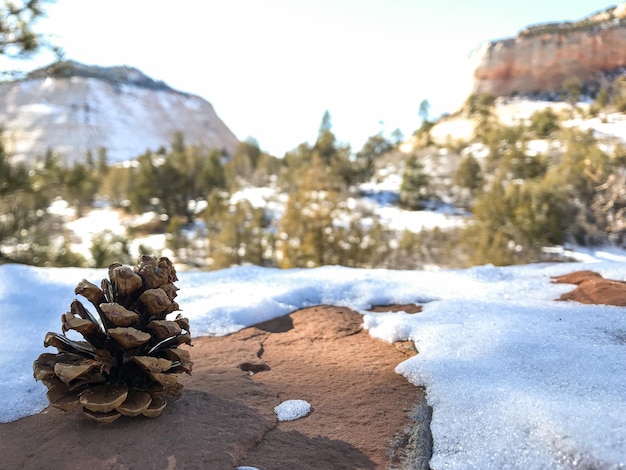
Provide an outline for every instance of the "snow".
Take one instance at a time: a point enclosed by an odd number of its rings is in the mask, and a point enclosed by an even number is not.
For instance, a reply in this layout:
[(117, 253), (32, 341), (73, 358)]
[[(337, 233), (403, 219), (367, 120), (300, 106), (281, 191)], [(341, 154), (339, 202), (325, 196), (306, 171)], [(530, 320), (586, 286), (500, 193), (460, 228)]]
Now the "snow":
[(286, 400), (274, 408), (278, 421), (292, 421), (307, 416), (311, 411), (311, 404), (304, 400)]
[(592, 130), (594, 133), (596, 138), (603, 139), (614, 137), (618, 138), (622, 143), (626, 141), (626, 118), (623, 113), (611, 113), (599, 117), (588, 119), (584, 119), (579, 117), (563, 122), (564, 127), (574, 127), (583, 130)]
[(232, 204), (236, 204), (240, 202), (247, 201), (255, 208), (261, 208), (266, 209), (280, 195), (276, 189), (268, 187), (251, 187), (249, 188), (245, 188), (236, 192), (231, 196), (230, 201)]
[[(366, 225), (371, 214), (383, 225), (391, 230), (400, 231), (409, 230), (416, 233), (425, 229), (462, 227), (467, 224), (468, 214), (445, 204), (441, 204), (428, 210), (406, 210), (397, 206), (401, 175), (397, 172), (386, 175), (382, 181), (366, 183), (360, 186), (361, 197), (347, 199), (349, 217), (358, 218)], [(92, 257), (91, 251), (93, 237), (107, 234), (126, 238), (129, 230), (158, 223), (164, 217), (155, 212), (148, 212), (138, 215), (130, 216), (122, 210), (109, 207), (105, 201), (99, 201), (99, 207), (91, 210), (77, 218), (76, 209), (58, 197), (48, 209), (49, 213), (63, 218), (65, 227), (71, 236), (71, 249), (91, 262)], [(252, 187), (239, 190), (229, 198), (232, 205), (246, 200), (255, 208), (262, 208), (265, 212), (266, 217), (277, 225), (285, 212), (288, 196), (271, 187)], [(159, 234), (144, 235), (140, 232), (129, 237), (129, 249), (132, 256), (137, 257), (141, 251), (140, 246), (151, 249), (153, 253), (161, 253), (167, 255), (167, 234)], [(197, 214), (206, 207), (206, 200), (190, 201), (190, 208)], [(195, 229), (190, 232), (190, 237), (195, 236)]]
[[(94, 78), (73, 77), (70, 81), (51, 79), (26, 79), (15, 84), (7, 83), (2, 90), (10, 98), (0, 101), (0, 119), (7, 131), (16, 138), (10, 150), (19, 158), (27, 159), (32, 155), (42, 155), (50, 148), (65, 156), (69, 162), (81, 160), (88, 149), (95, 152), (99, 147), (105, 147), (110, 162), (122, 161), (139, 156), (149, 149), (155, 151), (162, 146), (169, 147), (175, 132), (185, 128), (185, 141), (209, 148), (225, 148), (232, 154), (237, 146), (237, 139), (217, 116), (211, 104), (197, 96), (173, 91), (150, 89), (128, 84), (114, 84)], [(39, 103), (32, 104), (33, 99)]]
[(405, 230), (409, 230), (415, 233), (428, 229), (433, 229), (437, 227), (444, 229), (464, 226), (467, 222), (467, 217), (462, 215), (446, 213), (447, 212), (426, 210), (420, 211), (408, 211), (391, 205), (386, 207), (378, 207), (374, 212), (379, 216), (381, 224), (390, 229), (400, 231)]
[[(119, 211), (103, 208), (105, 209), (93, 209), (82, 217), (66, 222), (65, 227), (78, 237), (78, 243), (71, 243), (71, 250), (81, 255), (86, 259), (91, 259), (91, 250), (93, 238), (106, 232), (118, 236), (125, 236), (126, 232), (126, 228), (121, 223)], [(57, 209), (62, 206), (58, 202)]]
[(94, 209), (89, 212), (83, 217), (67, 223), (66, 228), (74, 232), (83, 234), (96, 235), (106, 229), (117, 235), (125, 235), (125, 229), (120, 223), (120, 217), (118, 212), (110, 209)]
[(375, 214), (379, 222), (386, 228), (400, 232), (407, 230), (417, 233), (421, 231), (436, 228), (447, 229), (465, 226), (467, 222), (467, 215), (462, 211), (443, 204), (436, 206), (429, 210), (407, 210), (398, 206), (400, 188), (402, 181), (402, 174), (397, 171), (390, 173), (379, 171), (379, 176), (383, 179), (376, 182), (372, 181), (360, 185), (359, 189), (363, 197), (355, 200), (351, 208), (354, 213), (354, 207), (359, 207), (362, 214), (370, 213)]
[[(339, 267), (285, 270), (248, 266), (213, 272), (179, 272), (179, 302), (191, 322), (193, 336), (227, 334), (251, 325), (310, 305), (327, 304), (349, 307), (363, 314), (364, 326), (373, 337), (386, 341), (413, 340), (420, 354), (400, 363), (395, 370), (417, 386), (424, 386), (433, 412), (431, 426), (434, 444), (431, 466), (435, 469), (570, 468), (623, 469), (626, 465), (626, 316), (624, 308), (553, 301), (574, 286), (550, 283), (550, 276), (591, 268), (609, 279), (624, 279), (624, 254), (598, 251), (599, 259), (590, 250), (584, 263), (541, 264), (513, 267), (482, 266), (463, 270), (417, 271), (367, 270)], [(0, 344), (0, 370), (4, 371), (0, 391), (0, 422), (8, 422), (39, 412), (46, 406), (45, 387), (32, 379), (32, 361), (46, 349), (42, 345), (46, 331), (61, 331), (60, 318), (74, 297), (73, 288), (82, 277), (97, 283), (107, 271), (72, 268), (40, 268), (3, 264), (0, 268), (0, 326), (5, 338)], [(418, 302), (425, 307), (419, 314), (367, 312), (371, 305)]]
[[(495, 109), (498, 120), (503, 124), (511, 126), (516, 125), (529, 119), (534, 112), (550, 108), (556, 113), (569, 113), (572, 109), (568, 103), (560, 102), (519, 98), (506, 99), (500, 98)], [(626, 118), (623, 113), (603, 113), (599, 117), (587, 118), (580, 116), (565, 120), (562, 125), (567, 128), (576, 128), (584, 131), (591, 130), (597, 139), (626, 142)], [(440, 145), (445, 145), (450, 142), (471, 142), (474, 137), (475, 123), (462, 114), (443, 119), (436, 124), (431, 131), (431, 138)], [(546, 153), (551, 143), (536, 141), (529, 143), (530, 154)], [(477, 158), (486, 154), (479, 148), (473, 148), (470, 144), (468, 152)], [(581, 101), (576, 106), (584, 112), (588, 109), (589, 104)], [(413, 144), (408, 144), (404, 150), (408, 152), (412, 150)]]

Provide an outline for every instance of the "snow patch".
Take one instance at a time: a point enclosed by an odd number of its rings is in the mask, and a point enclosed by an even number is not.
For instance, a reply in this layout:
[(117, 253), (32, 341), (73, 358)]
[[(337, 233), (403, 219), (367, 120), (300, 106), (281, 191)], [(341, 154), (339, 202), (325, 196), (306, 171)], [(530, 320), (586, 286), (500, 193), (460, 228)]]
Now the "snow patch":
[(311, 410), (311, 404), (304, 400), (287, 400), (274, 408), (278, 421), (292, 421), (307, 416)]

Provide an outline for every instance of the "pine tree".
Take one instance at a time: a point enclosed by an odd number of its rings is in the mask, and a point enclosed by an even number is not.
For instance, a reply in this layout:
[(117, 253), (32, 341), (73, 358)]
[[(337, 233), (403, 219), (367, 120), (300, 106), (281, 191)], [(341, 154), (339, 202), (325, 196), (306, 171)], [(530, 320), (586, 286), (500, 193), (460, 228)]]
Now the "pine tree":
[(234, 204), (227, 203), (219, 218), (211, 217), (212, 221), (215, 226), (209, 235), (210, 256), (212, 260), (211, 266), (214, 270), (238, 265), (251, 264), (261, 266), (267, 265), (266, 251), (271, 254), (272, 248), (269, 234), (266, 230), (267, 223), (263, 209), (259, 208), (254, 208), (250, 202), (245, 199)]
[(482, 187), (483, 181), (482, 169), (479, 163), (472, 155), (467, 155), (460, 163), (454, 175), (454, 180), (455, 184), (463, 188), (466, 188), (473, 192), (476, 191)]
[(294, 193), (290, 194), (285, 213), (280, 222), (276, 253), (279, 266), (284, 268), (321, 266), (327, 264), (332, 264), (336, 254), (333, 245), (333, 225), (335, 221), (335, 210), (337, 206), (339, 197), (337, 191), (327, 185), (330, 170), (317, 155), (314, 155), (311, 166), (300, 181), (300, 186)]
[(20, 163), (12, 162), (10, 156), (6, 151), (2, 139), (0, 139), (0, 215), (0, 246), (11, 246), (10, 255), (6, 254), (0, 249), (0, 262), (8, 259), (14, 262), (23, 262), (29, 264), (42, 264), (48, 259), (45, 255), (47, 244), (46, 232), (38, 228), (46, 216), (45, 208), (50, 204), (45, 191), (41, 190), (31, 176), (27, 167)]
[(359, 152), (357, 152), (353, 165), (355, 174), (354, 178), (354, 182), (364, 182), (369, 180), (374, 174), (375, 164), (375, 160), (394, 149), (394, 144), (389, 141), (380, 133), (369, 137)]
[(41, 43), (41, 38), (33, 30), (33, 25), (39, 17), (43, 15), (42, 1), (38, 0), (18, 1), (17, 0), (9, 1), (4, 0), (0, 4), (0, 55), (5, 55), (11, 57), (18, 57), (27, 55), (36, 51), (39, 47)]
[(400, 203), (403, 207), (414, 210), (423, 208), (423, 203), (426, 198), (428, 190), (429, 179), (424, 171), (423, 166), (416, 155), (413, 154), (406, 158), (400, 191)]
[(182, 135), (178, 134), (173, 141), (171, 151), (162, 155), (153, 153), (148, 151), (137, 159), (137, 167), (133, 169), (132, 183), (128, 196), (134, 212), (142, 213), (146, 210), (155, 209), (171, 217), (182, 217), (188, 225), (196, 215), (194, 211), (194, 202), (207, 197), (211, 190), (225, 187), (226, 183), (224, 170), (218, 151), (206, 151), (194, 146), (185, 146)]

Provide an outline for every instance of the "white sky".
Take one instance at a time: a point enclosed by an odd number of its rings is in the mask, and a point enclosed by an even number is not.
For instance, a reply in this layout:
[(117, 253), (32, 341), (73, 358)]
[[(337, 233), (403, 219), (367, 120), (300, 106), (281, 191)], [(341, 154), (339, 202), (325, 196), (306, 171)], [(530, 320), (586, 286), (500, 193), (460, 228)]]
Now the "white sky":
[[(131, 65), (177, 89), (202, 96), (214, 105), (218, 114), (239, 138), (255, 137), (263, 148), (278, 156), (301, 143), (315, 139), (324, 110), (328, 109), (333, 119), (333, 129), (339, 140), (350, 143), (358, 151), (368, 136), (383, 130), (388, 134), (398, 127), (408, 136), (419, 126), (418, 107), (423, 98), (431, 102), (431, 116), (455, 111), (466, 96), (470, 77), (468, 55), (481, 41), (513, 35), (528, 24), (567, 19), (574, 20), (611, 6), (606, 0), (530, 0), (522, 2), (508, 2), (492, 0), (263, 0), (196, 1), (134, 0), (59, 0), (48, 7), (48, 19), (40, 22), (41, 30), (51, 35), (56, 43), (65, 49), (67, 58), (94, 65)], [(49, 62), (49, 57), (26, 65), (30, 68)]]

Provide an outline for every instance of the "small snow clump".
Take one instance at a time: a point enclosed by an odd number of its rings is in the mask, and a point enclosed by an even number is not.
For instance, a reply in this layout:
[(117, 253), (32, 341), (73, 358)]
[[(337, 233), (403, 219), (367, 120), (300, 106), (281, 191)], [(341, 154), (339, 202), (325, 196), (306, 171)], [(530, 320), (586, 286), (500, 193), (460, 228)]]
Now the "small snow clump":
[(301, 400), (288, 400), (273, 408), (277, 416), (279, 421), (289, 421), (298, 419), (305, 416), (309, 414), (311, 410), (311, 405), (307, 401)]

